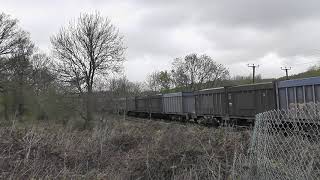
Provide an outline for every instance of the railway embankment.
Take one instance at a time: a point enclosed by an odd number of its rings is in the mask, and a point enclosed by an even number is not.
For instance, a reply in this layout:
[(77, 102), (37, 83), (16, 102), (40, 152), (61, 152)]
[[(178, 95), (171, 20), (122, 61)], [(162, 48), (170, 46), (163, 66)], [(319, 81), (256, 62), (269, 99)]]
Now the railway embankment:
[(111, 116), (98, 123), (92, 130), (79, 131), (77, 125), (71, 124), (66, 126), (44, 122), (8, 125), (0, 127), (0, 178), (23, 179), (65, 178), (70, 179), (184, 179), (227, 179), (234, 174), (234, 159), (237, 154), (245, 153), (249, 148), (250, 131), (240, 131), (230, 128), (210, 128), (191, 125), (175, 124), (157, 121), (133, 119), (129, 117), (124, 120), (122, 116)]

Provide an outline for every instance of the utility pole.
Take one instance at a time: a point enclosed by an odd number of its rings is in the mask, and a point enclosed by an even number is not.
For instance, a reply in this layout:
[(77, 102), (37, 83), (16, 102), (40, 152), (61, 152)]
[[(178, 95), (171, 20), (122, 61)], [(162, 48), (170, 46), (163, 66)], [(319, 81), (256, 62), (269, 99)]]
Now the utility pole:
[(253, 70), (253, 85), (255, 82), (255, 71), (258, 66), (259, 68), (259, 65), (252, 64), (248, 64), (248, 67), (251, 67)]
[(288, 71), (291, 70), (291, 67), (281, 67), (281, 70), (284, 70), (286, 73), (286, 79), (289, 80)]

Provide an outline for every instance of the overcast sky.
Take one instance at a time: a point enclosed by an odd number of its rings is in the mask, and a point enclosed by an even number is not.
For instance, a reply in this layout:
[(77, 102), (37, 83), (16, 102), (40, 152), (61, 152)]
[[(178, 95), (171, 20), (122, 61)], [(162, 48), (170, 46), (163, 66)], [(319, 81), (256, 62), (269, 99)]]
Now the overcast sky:
[(42, 51), (49, 52), (51, 48), (50, 37), (70, 21), (78, 17), (80, 13), (98, 11), (103, 15), (110, 18), (113, 24), (119, 28), (120, 32), (125, 38), (125, 43), (128, 48), (126, 54), (125, 73), (131, 81), (143, 81), (148, 73), (157, 70), (169, 69), (174, 58), (183, 56), (190, 53), (206, 54), (212, 57), (218, 62), (224, 64), (230, 71), (232, 75), (249, 75), (251, 72), (247, 65), (249, 63), (261, 64), (257, 73), (265, 77), (278, 77), (285, 74), (280, 70), (280, 66), (292, 66), (293, 70), (289, 73), (298, 73), (317, 63), (320, 63), (320, 0), (314, 0), (187, 0), (123, 0), (119, 1), (113, 0), (54, 0), (0, 0), (0, 11), (9, 14), (13, 17), (19, 19), (21, 27), (30, 32), (33, 40)]

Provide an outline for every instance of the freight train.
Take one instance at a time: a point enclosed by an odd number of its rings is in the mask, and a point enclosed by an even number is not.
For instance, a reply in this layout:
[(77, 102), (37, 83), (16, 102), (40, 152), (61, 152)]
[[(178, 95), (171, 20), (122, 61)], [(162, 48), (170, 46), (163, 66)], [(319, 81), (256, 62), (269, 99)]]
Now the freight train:
[(250, 125), (254, 123), (255, 115), (259, 113), (275, 109), (288, 109), (295, 104), (302, 104), (312, 102), (316, 103), (320, 101), (320, 77), (309, 78), (292, 80), (278, 81), (262, 83), (205, 89), (193, 92), (182, 92), (135, 97), (129, 97), (118, 99), (115, 105), (119, 112), (123, 112), (129, 115), (143, 117), (162, 118), (174, 120), (201, 122), (216, 126), (224, 124)]

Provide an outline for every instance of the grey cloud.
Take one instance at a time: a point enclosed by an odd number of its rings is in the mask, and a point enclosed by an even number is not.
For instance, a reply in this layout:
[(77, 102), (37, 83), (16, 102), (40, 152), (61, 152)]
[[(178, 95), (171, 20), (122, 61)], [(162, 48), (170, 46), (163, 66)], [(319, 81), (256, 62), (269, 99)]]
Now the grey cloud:
[[(17, 13), (21, 19), (21, 23), (31, 32), (31, 36), (43, 47), (50, 46), (49, 37), (69, 21), (71, 17), (76, 18), (80, 12), (90, 12), (97, 10), (108, 17), (120, 27), (120, 31), (124, 36), (128, 47), (127, 58), (132, 63), (128, 63), (126, 68), (131, 75), (136, 71), (135, 80), (144, 80), (140, 78), (149, 71), (154, 70), (155, 66), (163, 68), (162, 64), (168, 65), (175, 57), (179, 57), (191, 52), (202, 53), (207, 53), (218, 61), (232, 67), (239, 64), (245, 64), (251, 61), (259, 61), (268, 55), (268, 61), (274, 57), (278, 64), (295, 64), (302, 59), (320, 54), (320, 10), (320, 1), (316, 0), (303, 1), (299, 0), (185, 0), (127, 0), (121, 1), (111, 0), (107, 1), (95, 0), (68, 1), (68, 3), (61, 1), (56, 2), (39, 0), (33, 4), (14, 1), (6, 2), (3, 10), (9, 9), (14, 17)], [(143, 66), (145, 72), (139, 72), (132, 62), (140, 62), (147, 61)], [(35, 18), (41, 13), (46, 18)], [(33, 8), (37, 13), (33, 13), (27, 8)], [(276, 54), (276, 56), (269, 56), (271, 54)], [(125, 9), (122, 7), (130, 7)]]
[[(320, 18), (320, 1), (315, 0), (311, 0), (307, 2), (301, 1), (284, 0), (280, 1), (276, 0), (263, 1), (249, 0), (234, 0), (214, 1), (210, 0), (196, 1), (186, 0), (188, 1), (149, 1), (137, 0), (136, 2), (149, 11), (141, 21), (140, 27), (145, 27), (144, 31), (151, 34), (157, 28), (167, 32), (171, 31), (172, 27), (179, 28), (185, 28), (196, 27), (199, 32), (199, 36), (203, 36), (216, 44), (216, 50), (248, 51), (242, 54), (251, 54), (252, 58), (260, 57), (270, 52), (275, 52), (282, 56), (311, 55), (310, 49), (310, 45), (313, 44), (313, 49), (319, 47), (318, 44), (310, 43), (310, 39), (318, 38), (316, 34), (294, 32), (292, 29), (297, 28), (306, 21)], [(153, 49), (163, 49), (162, 45), (167, 46), (163, 43), (154, 44)], [(312, 31), (313, 25), (309, 25), (308, 31)], [(152, 34), (156, 40), (159, 34)], [(166, 38), (158, 38), (161, 40), (166, 40)], [(246, 59), (246, 57), (239, 59)]]
[[(268, 27), (283, 25), (287, 25), (287, 24), (310, 18), (318, 17), (320, 14), (319, 7), (320, 9), (320, 1), (316, 0), (301, 1), (299, 0), (236, 0), (198, 0), (200, 1), (192, 0), (186, 0), (182, 1), (178, 0), (166, 0), (162, 1), (152, 0), (138, 0), (134, 1), (147, 8), (151, 8), (165, 9), (162, 14), (162, 17), (177, 18), (176, 16), (170, 16), (176, 14), (183, 14), (188, 15), (189, 18), (185, 18), (184, 21), (194, 20), (193, 21), (202, 23), (207, 22), (213, 22), (221, 24), (234, 26), (236, 25), (240, 25)], [(164, 12), (170, 11), (172, 12), (169, 14)]]

